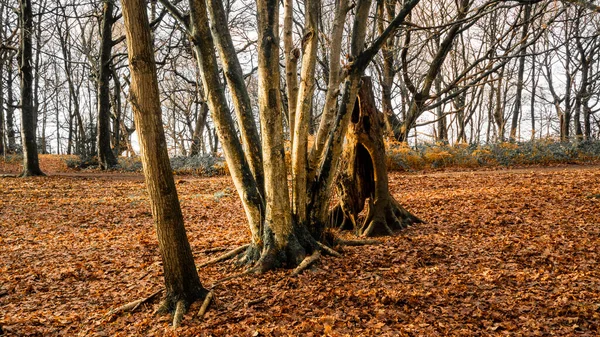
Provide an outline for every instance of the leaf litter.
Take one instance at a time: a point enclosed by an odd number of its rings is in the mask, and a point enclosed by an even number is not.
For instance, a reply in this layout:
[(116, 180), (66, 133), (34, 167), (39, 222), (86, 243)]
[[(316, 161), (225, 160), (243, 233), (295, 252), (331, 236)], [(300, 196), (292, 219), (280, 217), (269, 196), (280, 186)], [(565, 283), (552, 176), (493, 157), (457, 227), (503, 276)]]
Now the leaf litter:
[[(260, 275), (245, 275), (214, 286), (214, 302), (202, 320), (196, 316), (201, 303), (195, 303), (178, 329), (172, 332), (169, 318), (152, 315), (159, 298), (143, 303), (133, 314), (109, 315), (110, 310), (137, 299), (147, 297), (162, 288), (162, 267), (143, 181), (139, 176), (116, 173), (70, 174), (28, 179), (0, 178), (0, 327), (6, 336), (336, 336), (445, 336), (564, 335), (597, 336), (600, 332), (600, 229), (598, 218), (600, 169), (593, 166), (472, 172), (438, 172), (422, 174), (390, 174), (390, 184), (396, 198), (427, 223), (410, 227), (394, 237), (380, 238), (383, 244), (339, 249), (343, 257), (323, 257), (317, 265), (296, 277), (289, 277), (291, 270), (281, 270)], [(241, 205), (229, 177), (203, 178), (177, 176), (176, 181), (189, 238), (197, 265), (247, 242), (249, 234)], [(199, 274), (205, 287), (241, 271), (229, 262), (200, 267)]]

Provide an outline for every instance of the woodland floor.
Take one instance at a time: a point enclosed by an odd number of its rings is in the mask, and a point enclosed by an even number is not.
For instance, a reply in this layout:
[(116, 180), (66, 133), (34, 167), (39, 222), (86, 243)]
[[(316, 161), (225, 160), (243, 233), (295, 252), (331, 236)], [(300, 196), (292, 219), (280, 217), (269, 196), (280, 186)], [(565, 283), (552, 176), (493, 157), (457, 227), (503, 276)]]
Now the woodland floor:
[[(577, 166), (490, 171), (412, 174), (393, 173), (390, 177), (391, 190), (406, 207), (427, 222), (382, 240), (382, 245), (344, 248), (342, 258), (325, 257), (312, 269), (292, 279), (287, 270), (233, 279), (215, 288), (216, 301), (202, 321), (195, 317), (200, 305), (194, 305), (177, 331), (170, 331), (170, 318), (152, 316), (157, 300), (142, 306), (133, 314), (106, 315), (110, 309), (151, 294), (161, 288), (162, 276), (158, 248), (142, 178), (134, 174), (64, 173), (60, 163), (44, 157), (42, 168), (55, 174), (44, 178), (0, 178), (0, 326), (6, 336), (160, 336), (164, 335), (199, 336), (497, 336), (600, 335), (600, 166)], [(248, 241), (245, 217), (229, 177), (199, 178), (180, 176), (176, 178), (190, 241), (198, 264), (217, 254), (206, 250), (221, 247), (233, 248)], [(199, 275), (205, 286), (238, 271), (229, 262), (202, 268)], [(1, 165), (0, 173), (15, 172), (19, 165)]]

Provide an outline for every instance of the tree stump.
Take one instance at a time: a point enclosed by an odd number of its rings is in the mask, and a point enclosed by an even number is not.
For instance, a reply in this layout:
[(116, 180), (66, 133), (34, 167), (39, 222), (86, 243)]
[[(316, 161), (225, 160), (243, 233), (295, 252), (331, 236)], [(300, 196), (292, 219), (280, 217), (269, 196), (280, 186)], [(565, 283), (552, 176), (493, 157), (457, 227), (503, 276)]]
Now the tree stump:
[[(383, 114), (376, 110), (371, 77), (363, 77), (361, 86), (346, 135), (346, 143), (344, 149), (341, 168), (337, 181), (337, 187), (340, 197), (339, 203), (332, 211), (332, 217), (334, 224), (345, 230), (355, 230), (357, 234), (367, 237), (385, 235), (391, 235), (396, 231), (414, 223), (421, 223), (422, 221), (402, 207), (389, 192), (385, 146), (383, 138), (384, 130)], [(366, 215), (360, 226), (357, 222), (359, 214), (366, 208)]]

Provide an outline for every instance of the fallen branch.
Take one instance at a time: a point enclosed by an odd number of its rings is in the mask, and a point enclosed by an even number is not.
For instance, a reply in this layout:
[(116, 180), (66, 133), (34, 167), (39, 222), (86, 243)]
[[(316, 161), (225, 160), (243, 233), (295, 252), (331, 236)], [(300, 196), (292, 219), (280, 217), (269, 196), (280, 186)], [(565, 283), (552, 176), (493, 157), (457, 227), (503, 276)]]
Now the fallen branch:
[(183, 300), (181, 300), (177, 302), (175, 312), (173, 316), (173, 319), (172, 328), (175, 329), (179, 327), (183, 318), (183, 316), (185, 312), (185, 304)]
[(250, 244), (246, 244), (230, 251), (215, 258), (201, 264), (197, 267), (197, 269), (226, 260), (232, 258), (236, 256), (248, 248)]
[(365, 239), (367, 240), (337, 240), (337, 245), (344, 246), (359, 246), (372, 245), (376, 245), (381, 244), (381, 241), (377, 240), (369, 239)]
[(247, 306), (251, 306), (262, 302), (268, 298), (268, 295), (266, 295), (259, 298), (252, 300), (250, 300), (247, 304)]
[(136, 310), (140, 305), (149, 301), (162, 292), (165, 289), (161, 289), (145, 298), (140, 299), (126, 304), (122, 306), (115, 309), (110, 310), (106, 315), (112, 315), (124, 312), (132, 312)]
[(291, 274), (290, 276), (296, 276), (306, 269), (313, 263), (319, 259), (321, 255), (319, 250), (315, 250), (312, 254), (304, 259), (294, 270)]
[(317, 242), (317, 243), (323, 252), (329, 255), (337, 257), (341, 257), (342, 255), (338, 252), (324, 244), (320, 242)]
[(198, 313), (198, 318), (202, 320), (210, 304), (213, 297), (214, 296), (212, 291), (210, 291), (206, 296), (200, 309)]

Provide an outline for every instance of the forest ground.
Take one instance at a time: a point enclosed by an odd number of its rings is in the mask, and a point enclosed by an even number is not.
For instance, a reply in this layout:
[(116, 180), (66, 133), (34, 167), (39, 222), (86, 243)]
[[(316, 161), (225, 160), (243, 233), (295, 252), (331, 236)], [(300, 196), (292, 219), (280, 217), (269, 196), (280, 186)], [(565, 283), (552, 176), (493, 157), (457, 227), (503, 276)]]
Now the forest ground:
[[(130, 336), (194, 335), (219, 336), (325, 336), (444, 336), (531, 335), (596, 336), (600, 334), (600, 204), (600, 166), (572, 166), (467, 172), (391, 173), (391, 190), (399, 201), (427, 223), (413, 226), (393, 237), (381, 238), (381, 245), (343, 248), (342, 258), (324, 257), (316, 266), (297, 277), (289, 277), (290, 271), (284, 270), (236, 278), (214, 287), (216, 301), (201, 322), (196, 316), (200, 304), (194, 304), (177, 331), (171, 331), (169, 317), (151, 315), (159, 299), (143, 305), (133, 314), (107, 315), (108, 310), (146, 296), (161, 288), (162, 276), (158, 247), (143, 181), (139, 174), (66, 171), (59, 160), (42, 156), (42, 168), (52, 175), (42, 178), (0, 178), (0, 327), (6, 336)], [(239, 199), (229, 177), (203, 178), (177, 175), (176, 180), (189, 237), (197, 264), (217, 255), (212, 248), (234, 248), (248, 241), (248, 230)], [(207, 288), (220, 279), (238, 272), (230, 262), (200, 268), (200, 278)], [(0, 173), (17, 173), (19, 164), (0, 164)]]

